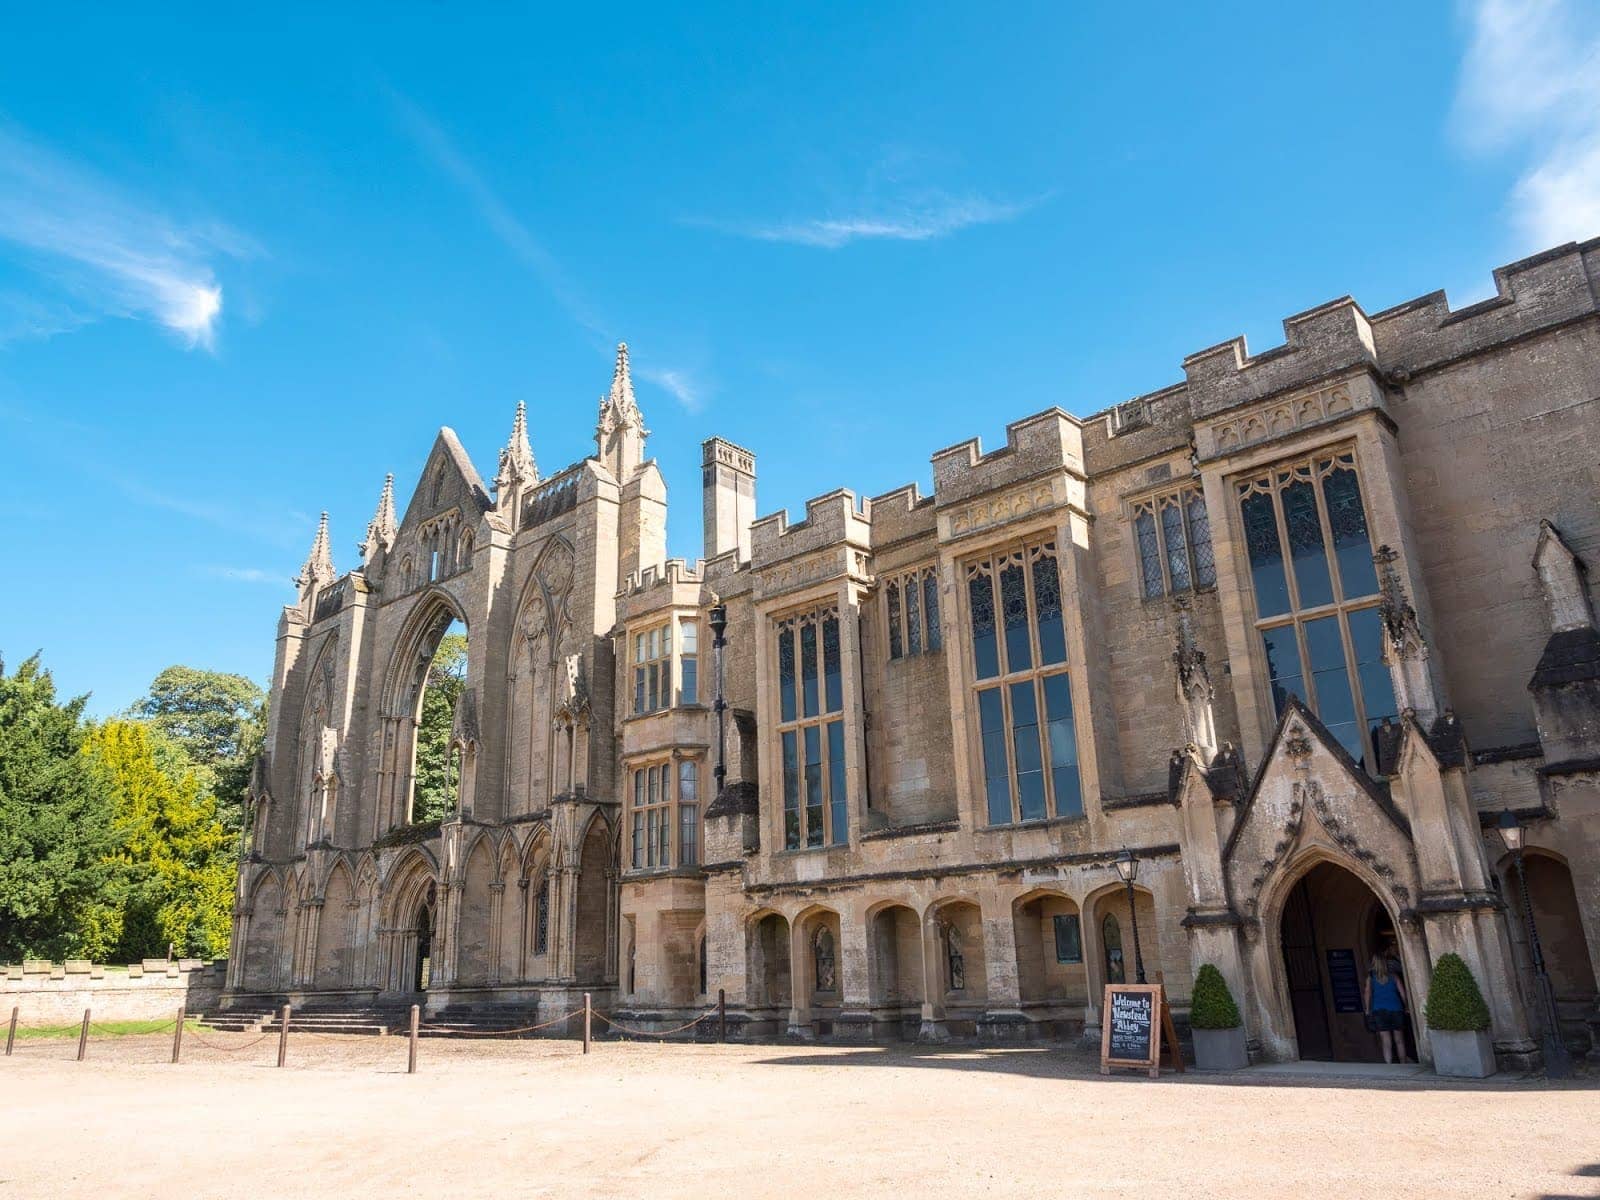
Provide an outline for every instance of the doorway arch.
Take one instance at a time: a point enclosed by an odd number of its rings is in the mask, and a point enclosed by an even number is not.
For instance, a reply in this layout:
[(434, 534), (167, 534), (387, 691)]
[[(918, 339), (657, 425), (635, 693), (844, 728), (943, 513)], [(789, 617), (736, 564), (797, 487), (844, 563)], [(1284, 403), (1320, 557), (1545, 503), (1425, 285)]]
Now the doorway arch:
[(1394, 911), (1369, 881), (1344, 864), (1318, 854), (1292, 873), (1281, 891), (1267, 947), (1275, 960), (1281, 1029), (1292, 1036), (1296, 1057), (1303, 1060), (1346, 1062), (1383, 1062), (1378, 1036), (1366, 1028), (1362, 990), (1372, 955), (1382, 954), (1406, 987), (1408, 1055), (1415, 1060), (1417, 1036), (1415, 1026), (1421, 988), (1413, 988)]

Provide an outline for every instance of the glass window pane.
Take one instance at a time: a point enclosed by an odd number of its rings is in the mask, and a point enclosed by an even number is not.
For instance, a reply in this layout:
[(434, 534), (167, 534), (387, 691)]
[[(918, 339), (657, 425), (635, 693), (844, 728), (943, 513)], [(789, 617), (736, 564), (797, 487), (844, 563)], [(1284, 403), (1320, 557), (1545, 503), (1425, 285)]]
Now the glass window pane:
[(669, 810), (659, 810), (659, 820), (657, 828), (657, 864), (664, 867), (671, 865), (671, 823)]
[(1358, 679), (1368, 734), (1364, 742), (1362, 760), (1370, 771), (1377, 763), (1371, 751), (1376, 730), (1383, 720), (1397, 715), (1397, 704), (1393, 690), (1392, 676), (1382, 657), (1384, 635), (1381, 618), (1377, 609), (1367, 608), (1348, 613), (1347, 618), (1357, 665)]
[(1364, 732), (1358, 721), (1345, 658), (1339, 619), (1335, 615), (1307, 622), (1304, 627), (1308, 657), (1312, 670), (1317, 714), (1327, 728), (1359, 762), (1363, 755)]
[(1175, 499), (1169, 499), (1161, 505), (1161, 526), (1169, 577), (1174, 591), (1190, 590), (1192, 585), (1181, 509)]
[(697, 653), (698, 630), (697, 624), (692, 621), (685, 621), (681, 625), (680, 651), (684, 653)]
[(647, 804), (654, 805), (660, 803), (659, 776), (655, 767), (645, 769), (648, 792), (647, 797)]
[(695, 802), (698, 798), (698, 763), (693, 760), (684, 760), (679, 763), (678, 798), (680, 802)]
[(990, 824), (1008, 824), (1012, 818), (1003, 701), (999, 688), (989, 688), (978, 693), (981, 738), (983, 751), (988, 820)]
[(660, 700), (660, 662), (651, 662), (647, 667), (647, 697), (648, 711), (654, 712), (661, 707)]
[(1146, 598), (1162, 596), (1164, 587), (1159, 546), (1154, 517), (1150, 511), (1140, 511), (1135, 518), (1134, 525), (1139, 554), (1143, 594)]
[(922, 579), (924, 602), (923, 611), (926, 630), (926, 646), (929, 651), (939, 650), (942, 646), (942, 632), (940, 624), (937, 577), (936, 570), (928, 570)]
[(783, 625), (778, 632), (779, 681), (781, 719), (784, 723), (796, 719), (795, 687), (796, 683), (794, 637), (792, 628)]
[(800, 644), (802, 691), (802, 717), (818, 716), (818, 686), (817, 629), (815, 619), (808, 618), (802, 621), (800, 628)]
[(897, 582), (890, 582), (886, 589), (886, 601), (888, 617), (889, 641), (889, 655), (891, 659), (898, 659), (902, 654), (901, 614), (900, 601), (900, 590)]
[(797, 736), (794, 730), (782, 733), (784, 831), (785, 849), (796, 849), (800, 843), (800, 811), (799, 807), (800, 777), (798, 758)]
[(1081, 931), (1078, 914), (1058, 914), (1053, 917), (1054, 937), (1057, 962), (1063, 964), (1076, 964), (1082, 962)]
[(1300, 608), (1306, 608), (1327, 604), (1333, 601), (1331, 580), (1314, 491), (1309, 481), (1296, 481), (1283, 488), (1281, 493), (1286, 531), (1294, 570)]
[(1051, 779), (1054, 795), (1056, 816), (1083, 816), (1083, 809), (1069, 676), (1063, 673), (1046, 677), (1043, 681)]
[(647, 711), (646, 706), (646, 671), (644, 667), (636, 667), (634, 673), (634, 714), (641, 714)]
[(698, 704), (697, 658), (693, 655), (685, 655), (681, 660), (681, 682), (680, 703), (685, 704)]
[(1046, 814), (1046, 804), (1037, 702), (1032, 680), (1011, 685), (1010, 696), (1012, 711), (1012, 740), (1021, 820), (1043, 819)]
[(1240, 505), (1258, 615), (1264, 618), (1289, 612), (1287, 584), (1272, 497), (1265, 493), (1256, 493), (1245, 498)]
[(828, 616), (822, 622), (825, 712), (837, 712), (842, 710), (842, 681), (840, 657), (840, 634), (838, 617)]
[(1294, 627), (1290, 625), (1262, 631), (1262, 635), (1273, 696), (1275, 714), (1281, 714), (1291, 693), (1304, 701), (1305, 695), (1298, 645)]
[(806, 845), (811, 846), (822, 846), (824, 837), (823, 808), (823, 768), (821, 746), (821, 733), (818, 726), (813, 725), (804, 729), (805, 762), (804, 769), (806, 811), (805, 816)]
[(679, 841), (680, 847), (680, 865), (687, 866), (696, 865), (698, 861), (698, 809), (696, 805), (680, 805), (679, 811), (680, 821)]
[(1022, 568), (1017, 562), (1010, 562), (1000, 571), (1000, 586), (1005, 648), (1006, 669), (1008, 673), (1030, 669), (1032, 665), (1031, 637), (1029, 628), (1026, 589)]
[(647, 659), (646, 650), (646, 643), (645, 636), (643, 633), (635, 635), (635, 662), (643, 662)]
[(1215, 586), (1216, 578), (1214, 552), (1212, 547), (1208, 512), (1202, 495), (1196, 492), (1189, 495), (1186, 506), (1189, 525), (1190, 546), (1194, 565), (1194, 580), (1197, 587)]
[(1322, 486), (1344, 598), (1348, 600), (1375, 593), (1379, 590), (1359, 484), (1351, 456), (1345, 454), (1337, 462), (1352, 464), (1335, 470), (1325, 477)]
[(969, 579), (969, 600), (971, 612), (975, 675), (979, 679), (991, 678), (999, 674), (998, 652), (992, 578), (978, 573)]
[(833, 844), (843, 845), (848, 841), (848, 813), (845, 772), (844, 724), (841, 719), (827, 723), (831, 840)]
[(919, 590), (912, 579), (905, 590), (906, 612), (907, 653), (913, 655), (920, 653), (922, 646), (922, 637)]
[(1045, 664), (1064, 663), (1067, 658), (1065, 642), (1059, 570), (1058, 563), (1053, 553), (1041, 549), (1033, 563), (1034, 595), (1041, 661)]
[(642, 810), (636, 810), (632, 817), (632, 865), (636, 870), (644, 867), (644, 814)]
[(647, 813), (647, 866), (655, 866), (658, 862), (657, 855), (658, 837), (660, 810), (651, 808)]

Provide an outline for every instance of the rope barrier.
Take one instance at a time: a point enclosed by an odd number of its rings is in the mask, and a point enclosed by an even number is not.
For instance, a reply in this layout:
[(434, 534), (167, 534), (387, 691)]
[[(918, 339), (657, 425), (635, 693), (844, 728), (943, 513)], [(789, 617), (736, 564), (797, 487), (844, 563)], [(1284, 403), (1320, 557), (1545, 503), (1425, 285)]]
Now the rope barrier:
[(238, 1046), (229, 1046), (211, 1042), (196, 1031), (190, 1031), (189, 1036), (199, 1044), (208, 1048), (224, 1052), (235, 1053), (248, 1049), (271, 1037), (277, 1037), (276, 1031), (270, 1031), (259, 1035), (250, 1041)]
[(592, 1014), (603, 1021), (614, 1030), (635, 1036), (664, 1038), (694, 1027), (718, 1015), (717, 1010), (713, 1009), (685, 1024), (671, 1029), (660, 1031), (644, 1030), (622, 1025), (600, 1010), (594, 1009)]
[(419, 1032), (445, 1033), (453, 1036), (487, 1038), (498, 1037), (509, 1037), (546, 1028), (582, 1014), (583, 1009), (579, 1008), (570, 1011), (549, 1021), (530, 1026), (507, 1030), (473, 1031), (448, 1026), (426, 1025), (419, 1026)]

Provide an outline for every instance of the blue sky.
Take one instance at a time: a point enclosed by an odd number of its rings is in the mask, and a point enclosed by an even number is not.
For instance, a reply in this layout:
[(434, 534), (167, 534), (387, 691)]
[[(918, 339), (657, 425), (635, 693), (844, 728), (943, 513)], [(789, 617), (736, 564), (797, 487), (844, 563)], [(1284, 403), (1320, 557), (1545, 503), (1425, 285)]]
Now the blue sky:
[(219, 24), (217, 6), (12, 12), (0, 50), (0, 501), (10, 539), (0, 597), (0, 652), (10, 664), (41, 647), (63, 688), (114, 712), (171, 662), (268, 676), (277, 613), (326, 507), (340, 569), (349, 568), (387, 470), (406, 494), (440, 424), (453, 426), (486, 476), (524, 399), (538, 461), (547, 472), (592, 452), (593, 417), (618, 338), (631, 343), (640, 399), (673, 500), (671, 551), (699, 552), (698, 442), (715, 432), (758, 452), (760, 509), (769, 513), (842, 485), (870, 495), (928, 475), (929, 452), (975, 434), (995, 445), (1007, 421), (1055, 403), (1081, 415), (1180, 379), (1182, 356), (1243, 332), (1256, 350), (1280, 342), (1282, 317), (1348, 292), (1373, 311), (1443, 286), (1457, 305), (1490, 293), (1492, 267), (1560, 241), (1600, 234), (1600, 7), (1491, 0), (1448, 4), (1241, 5), (837, 6), (274, 6), (270, 22)]

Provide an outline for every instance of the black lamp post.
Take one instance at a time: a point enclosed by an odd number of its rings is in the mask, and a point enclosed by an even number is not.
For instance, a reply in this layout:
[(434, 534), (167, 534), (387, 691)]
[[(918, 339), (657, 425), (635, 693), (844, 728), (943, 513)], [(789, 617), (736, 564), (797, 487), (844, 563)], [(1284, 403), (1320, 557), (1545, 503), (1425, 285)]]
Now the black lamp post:
[(1124, 848), (1113, 862), (1119, 876), (1126, 886), (1130, 913), (1135, 959), (1136, 981), (1139, 985), (1146, 983), (1136, 912), (1134, 884), (1137, 875), (1138, 861), (1130, 851)]
[(725, 723), (726, 705), (724, 693), (724, 648), (726, 644), (725, 633), (727, 622), (726, 606), (720, 603), (710, 608), (709, 621), (713, 636), (715, 683), (715, 695), (714, 708), (717, 718), (717, 755), (714, 770), (716, 796), (720, 797), (724, 789), (726, 773), (725, 758)]
[(1516, 872), (1537, 990), (1543, 1028), (1542, 1049), (1548, 1077), (1565, 1077), (1570, 1074), (1570, 1057), (1560, 1032), (1559, 1017), (1555, 1002), (1552, 984), (1547, 971), (1532, 908), (1526, 879), (1524, 855), (1524, 831), (1516, 815), (1504, 808), (1497, 823), (1497, 832), (1511, 855)]

